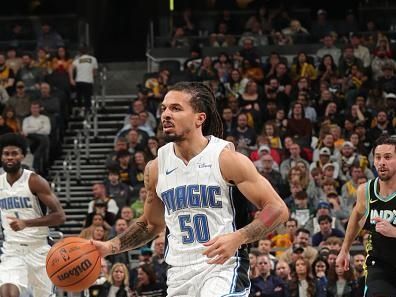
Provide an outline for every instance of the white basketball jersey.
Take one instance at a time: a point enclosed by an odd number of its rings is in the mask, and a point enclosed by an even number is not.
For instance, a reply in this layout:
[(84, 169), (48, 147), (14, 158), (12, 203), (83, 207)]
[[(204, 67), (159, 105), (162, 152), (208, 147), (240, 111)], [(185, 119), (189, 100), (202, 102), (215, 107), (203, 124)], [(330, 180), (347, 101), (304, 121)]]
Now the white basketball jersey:
[(28, 227), (22, 230), (16, 232), (11, 229), (9, 223), (7, 216), (16, 217), (20, 219), (33, 219), (41, 217), (44, 215), (38, 198), (31, 191), (29, 185), (29, 179), (32, 171), (24, 169), (20, 178), (19, 178), (11, 187), (6, 178), (6, 173), (0, 174), (0, 203), (1, 219), (4, 236), (7, 243), (23, 243), (27, 244), (32, 243), (43, 242), (49, 234), (49, 227)]
[(222, 150), (227, 147), (234, 149), (232, 144), (221, 139), (211, 136), (208, 145), (186, 165), (182, 160), (175, 155), (173, 143), (169, 143), (158, 150), (158, 181), (156, 189), (157, 194), (163, 202), (165, 207), (165, 219), (168, 230), (165, 257), (166, 262), (173, 266), (181, 266), (206, 262), (207, 258), (201, 254), (205, 249), (203, 244), (218, 235), (233, 232), (235, 228), (235, 211), (233, 207), (231, 196), (231, 185), (224, 180), (220, 171), (219, 162), (219, 156)]

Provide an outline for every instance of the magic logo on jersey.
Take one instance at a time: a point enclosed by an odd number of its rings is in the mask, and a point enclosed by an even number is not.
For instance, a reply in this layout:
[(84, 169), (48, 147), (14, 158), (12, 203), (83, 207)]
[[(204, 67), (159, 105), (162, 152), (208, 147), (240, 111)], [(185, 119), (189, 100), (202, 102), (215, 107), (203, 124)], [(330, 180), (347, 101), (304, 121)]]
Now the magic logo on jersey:
[(29, 197), (11, 196), (12, 197), (7, 197), (0, 199), (0, 209), (3, 210), (17, 209), (26, 208), (32, 208), (31, 200)]
[(214, 186), (191, 184), (193, 185), (185, 185), (172, 188), (161, 193), (161, 198), (166, 208), (168, 215), (173, 212), (184, 209), (191, 208), (222, 208), (222, 201), (216, 199), (221, 195), (221, 188), (218, 186)]
[(374, 218), (379, 217), (385, 220), (394, 225), (396, 225), (396, 210), (380, 210), (372, 209), (370, 212), (370, 222), (371, 224), (375, 224)]

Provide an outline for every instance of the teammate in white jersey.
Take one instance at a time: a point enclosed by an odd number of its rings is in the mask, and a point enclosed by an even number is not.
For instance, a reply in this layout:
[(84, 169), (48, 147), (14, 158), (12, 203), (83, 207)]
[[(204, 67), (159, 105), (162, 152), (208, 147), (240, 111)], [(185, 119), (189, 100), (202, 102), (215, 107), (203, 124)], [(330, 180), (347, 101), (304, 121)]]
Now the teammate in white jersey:
[[(161, 121), (165, 137), (169, 143), (160, 149), (158, 158), (147, 164), (145, 171), (145, 186), (148, 191), (143, 215), (122, 234), (107, 242), (94, 242), (104, 256), (129, 250), (141, 246), (154, 238), (167, 227), (167, 245), (165, 258), (170, 266), (168, 273), (168, 296), (200, 296), (204, 297), (219, 296), (248, 296), (250, 285), (248, 277), (248, 258), (241, 247), (258, 240), (287, 220), (289, 210), (267, 180), (259, 174), (250, 160), (242, 154), (235, 152), (231, 144), (218, 138), (222, 136), (221, 119), (216, 109), (216, 100), (211, 90), (201, 83), (177, 83), (166, 95), (161, 105)], [(241, 228), (237, 224), (238, 210), (244, 208), (235, 206), (232, 194), (235, 187), (260, 210), (259, 216), (250, 223)]]
[(65, 220), (65, 214), (57, 198), (51, 190), (47, 182), (40, 176), (31, 171), (21, 168), (21, 162), (26, 154), (27, 144), (23, 136), (11, 133), (3, 135), (0, 139), (1, 164), (5, 172), (0, 175), (0, 209), (4, 240), (2, 251), (0, 267), (0, 297), (14, 297), (25, 296), (30, 293), (35, 297), (44, 297), (53, 296), (53, 285), (45, 272), (46, 256), (50, 248), (47, 241), (49, 230), (48, 226), (61, 225)]

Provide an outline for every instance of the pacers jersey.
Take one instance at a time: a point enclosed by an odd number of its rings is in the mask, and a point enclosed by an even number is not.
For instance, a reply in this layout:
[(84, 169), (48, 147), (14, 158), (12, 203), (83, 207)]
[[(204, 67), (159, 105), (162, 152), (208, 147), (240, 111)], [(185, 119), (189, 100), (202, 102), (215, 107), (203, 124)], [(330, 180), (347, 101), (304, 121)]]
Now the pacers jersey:
[(203, 244), (218, 235), (232, 232), (236, 229), (235, 220), (235, 211), (232, 199), (232, 186), (223, 179), (219, 165), (219, 155), (225, 147), (233, 148), (232, 144), (216, 137), (210, 136), (208, 145), (186, 165), (182, 160), (175, 155), (173, 143), (169, 143), (158, 150), (158, 180), (156, 191), (165, 206), (165, 219), (167, 227), (167, 246), (165, 254), (165, 261), (172, 266), (181, 266), (202, 263), (208, 260), (202, 253), (205, 248)]
[(384, 236), (375, 230), (375, 222), (372, 218), (380, 217), (390, 222), (392, 226), (396, 227), (396, 191), (387, 197), (382, 197), (379, 193), (379, 186), (378, 177), (368, 181), (366, 187), (366, 200), (367, 210), (366, 212), (367, 216), (364, 228), (370, 233), (368, 242), (366, 248), (368, 254), (367, 261), (378, 260), (384, 263), (389, 264), (396, 268), (396, 239), (394, 238)]
[(24, 169), (20, 178), (19, 178), (11, 187), (6, 178), (6, 173), (0, 174), (0, 205), (1, 219), (4, 236), (7, 243), (21, 243), (25, 244), (43, 242), (49, 234), (49, 227), (28, 227), (19, 231), (14, 231), (10, 228), (8, 216), (26, 220), (27, 219), (33, 219), (41, 217), (45, 214), (40, 203), (40, 201), (31, 191), (29, 185), (29, 179), (32, 171)]

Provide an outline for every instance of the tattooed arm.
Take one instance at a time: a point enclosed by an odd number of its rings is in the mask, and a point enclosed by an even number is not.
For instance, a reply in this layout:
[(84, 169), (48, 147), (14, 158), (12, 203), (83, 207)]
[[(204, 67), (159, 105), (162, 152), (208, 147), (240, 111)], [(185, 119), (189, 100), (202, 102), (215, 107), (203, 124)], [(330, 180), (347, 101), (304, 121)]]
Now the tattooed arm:
[(240, 229), (232, 233), (219, 236), (214, 238), (205, 244), (209, 248), (203, 253), (212, 259), (208, 263), (215, 264), (222, 264), (230, 257), (235, 254), (235, 251), (243, 244), (253, 242), (263, 238), (268, 233), (272, 231), (279, 225), (288, 219), (289, 213), (285, 204), (274, 189), (266, 179), (258, 173), (251, 160), (239, 153), (226, 149), (220, 154), (220, 166), (223, 177), (225, 180), (236, 185), (242, 194), (260, 210), (257, 216), (251, 223)]
[(144, 183), (147, 191), (147, 195), (144, 207), (144, 214), (134, 222), (126, 231), (112, 239), (102, 244), (99, 242), (94, 242), (101, 252), (103, 257), (109, 254), (119, 253), (139, 247), (152, 240), (161, 232), (165, 229), (164, 212), (164, 207), (162, 202), (156, 194), (156, 186), (158, 178), (158, 163), (156, 158), (155, 160), (151, 161), (146, 165), (144, 175)]

